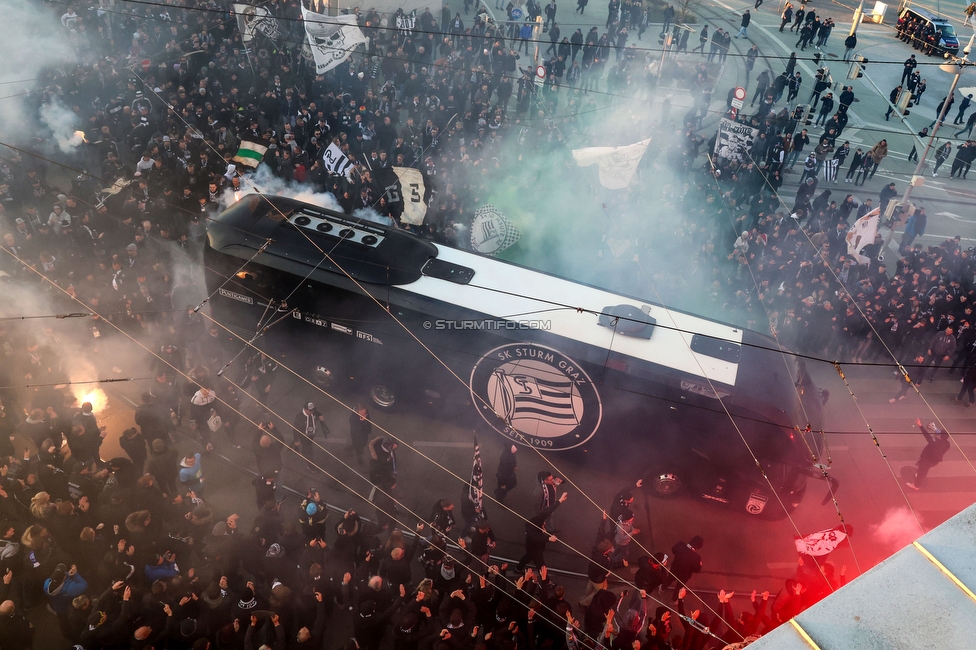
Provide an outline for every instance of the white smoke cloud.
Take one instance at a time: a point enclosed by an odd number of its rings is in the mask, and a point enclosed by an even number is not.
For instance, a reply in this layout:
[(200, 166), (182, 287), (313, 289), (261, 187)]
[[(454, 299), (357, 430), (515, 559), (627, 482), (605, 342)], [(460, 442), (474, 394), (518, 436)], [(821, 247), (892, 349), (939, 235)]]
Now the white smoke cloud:
[(78, 116), (56, 97), (50, 102), (42, 105), (39, 110), (41, 122), (51, 130), (52, 137), (58, 148), (63, 153), (71, 153), (84, 142), (84, 133), (78, 130)]
[[(283, 196), (342, 213), (342, 209), (334, 195), (328, 192), (319, 192), (310, 184), (294, 182), (287, 182), (273, 175), (268, 166), (261, 164), (255, 173), (242, 179), (241, 185), (243, 192), (237, 193), (229, 189), (222, 194), (222, 208), (226, 208), (232, 203), (251, 191), (271, 196)], [(394, 221), (388, 217), (381, 215), (371, 208), (362, 208), (353, 212), (353, 218), (363, 221), (367, 221), (386, 226), (394, 226)]]
[(0, 82), (5, 98), (0, 103), (0, 136), (6, 141), (22, 141), (26, 134), (36, 134), (36, 127), (28, 116), (26, 94), (37, 86), (36, 80), (45, 68), (54, 67), (70, 62), (77, 62), (78, 57), (72, 50), (66, 33), (55, 14), (48, 5), (20, 0), (0, 0), (0, 12), (7, 27), (0, 42)]
[(896, 507), (888, 510), (880, 522), (870, 525), (870, 533), (875, 540), (884, 545), (893, 548), (901, 548), (911, 543), (921, 534), (915, 518), (911, 511), (906, 507)]

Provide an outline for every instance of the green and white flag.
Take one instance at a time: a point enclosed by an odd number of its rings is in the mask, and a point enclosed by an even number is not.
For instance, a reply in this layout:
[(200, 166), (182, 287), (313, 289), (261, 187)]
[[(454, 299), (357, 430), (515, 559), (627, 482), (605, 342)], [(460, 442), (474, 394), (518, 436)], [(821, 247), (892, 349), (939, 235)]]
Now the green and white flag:
[(247, 167), (256, 168), (263, 159), (268, 147), (260, 141), (244, 138), (241, 142), (239, 149), (233, 160)]

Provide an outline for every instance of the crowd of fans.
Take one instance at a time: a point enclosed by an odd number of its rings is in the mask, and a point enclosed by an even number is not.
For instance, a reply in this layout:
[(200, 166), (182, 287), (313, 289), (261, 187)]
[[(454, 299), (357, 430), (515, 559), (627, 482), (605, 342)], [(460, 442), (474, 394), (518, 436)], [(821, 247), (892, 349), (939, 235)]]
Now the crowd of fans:
[[(686, 584), (701, 567), (701, 537), (674, 545), (672, 560), (633, 551), (632, 495), (622, 489), (599, 528), (581, 601), (572, 603), (545, 567), (544, 546), (555, 539), (550, 518), (563, 499), (552, 476), (539, 476), (542, 502), (526, 523), (525, 556), (514, 568), (489, 559), (495, 536), (486, 522), (470, 516), (458, 527), (446, 499), (408, 536), (391, 518), (375, 524), (348, 510), (326, 529), (326, 503), (311, 488), (296, 518), (282, 511), (274, 493), (283, 449), (274, 419), (262, 415), (260, 429), (243, 424), (233, 407), (245, 397), (215, 375), (229, 359), (221, 334), (192, 310), (200, 298), (188, 279), (175, 277), (176, 262), (195, 253), (225, 190), (240, 188), (241, 179), (229, 165), (242, 136), (272, 144), (263, 161), (275, 176), (332, 192), (347, 212), (366, 207), (395, 219), (398, 207), (375, 181), (375, 170), (394, 165), (419, 167), (434, 188), (429, 210), (419, 234), (463, 247), (476, 203), (514, 173), (507, 163), (521, 150), (566, 159), (569, 142), (595, 120), (594, 90), (615, 97), (647, 96), (658, 79), (657, 56), (628, 44), (628, 29), (642, 35), (652, 20), (673, 21), (674, 7), (611, 1), (605, 27), (563, 36), (557, 30), (562, 7), (527, 4), (529, 18), (544, 16), (546, 82), (538, 86), (526, 51), (531, 44), (515, 20), (497, 26), (485, 13), (359, 14), (370, 45), (324, 76), (302, 59), (299, 3), (288, 0), (267, 3), (284, 32), (280, 43), (259, 39), (246, 49), (226, 2), (130, 3), (63, 13), (64, 40), (77, 50), (77, 64), (49, 74), (30, 100), (37, 105), (61, 100), (84, 122), (85, 142), (63, 160), (71, 175), (26, 151), (42, 151), (40, 141), (0, 155), (0, 272), (7, 281), (76, 312), (75, 297), (101, 316), (77, 321), (78, 339), (104, 346), (118, 327), (153, 349), (152, 385), (120, 443), (128, 457), (101, 458), (102, 431), (91, 408), (52, 386), (68, 381), (66, 344), (49, 329), (2, 324), (5, 385), (35, 384), (34, 390), (3, 389), (0, 429), (0, 648), (30, 648), (33, 632), (22, 612), (46, 605), (57, 615), (63, 637), (85, 648), (318, 648), (344, 622), (353, 628), (351, 647), (377, 649), (390, 630), (397, 650), (511, 650), (522, 647), (711, 648), (761, 633), (786, 620), (839, 583), (828, 566), (807, 561), (777, 596), (753, 593), (750, 610), (735, 616), (727, 593), (719, 594), (719, 611), (685, 611)], [(685, 251), (692, 265), (672, 286), (707, 285), (711, 302), (770, 327), (784, 343), (809, 353), (855, 361), (887, 358), (886, 347), (931, 369), (969, 367), (976, 342), (969, 303), (974, 297), (972, 256), (953, 239), (930, 249), (911, 245), (924, 231), (924, 210), (915, 215), (893, 278), (870, 251), (865, 265), (846, 253), (847, 222), (870, 211), (873, 203), (817, 193), (818, 174), (829, 159), (860, 154), (866, 178), (883, 159), (838, 145), (852, 96), (823, 97), (825, 130), (790, 211), (779, 197), (783, 175), (808, 143), (798, 117), (772, 106), (801, 85), (792, 60), (782, 75), (759, 74), (759, 112), (748, 119), (762, 132), (744, 163), (720, 159), (701, 168), (701, 128), (710, 106), (715, 70), (686, 52), (687, 33), (675, 30), (693, 103), (678, 132), (646, 156), (645, 169), (666, 163), (685, 187), (668, 186), (654, 201), (684, 219), (680, 230), (654, 242), (657, 252)], [(257, 518), (249, 528), (208, 504), (202, 458), (215, 445), (248, 446), (254, 453)], [(373, 484), (389, 487), (392, 444), (370, 435), (365, 408), (349, 425), (360, 464), (368, 448)], [(263, 403), (271, 389), (277, 362), (259, 354), (247, 362), (244, 385)], [(293, 445), (311, 461), (315, 427), (324, 425), (311, 402), (295, 420)], [(328, 174), (320, 154), (334, 141), (355, 161), (349, 177)], [(513, 454), (500, 462), (498, 496), (516, 484)], [(608, 590), (608, 576), (636, 568), (628, 595)], [(650, 263), (644, 271), (658, 281), (664, 271)]]

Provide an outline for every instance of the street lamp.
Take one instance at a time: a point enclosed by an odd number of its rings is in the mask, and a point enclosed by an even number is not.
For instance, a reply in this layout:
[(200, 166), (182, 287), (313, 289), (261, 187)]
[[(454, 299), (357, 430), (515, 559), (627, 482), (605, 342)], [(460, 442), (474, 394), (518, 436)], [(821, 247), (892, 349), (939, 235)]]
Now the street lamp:
[[(967, 60), (976, 38), (975, 32), (964, 50), (961, 58), (946, 53), (947, 62), (938, 67), (944, 71), (954, 74), (950, 88), (942, 104), (942, 109), (937, 118), (932, 131), (924, 149), (919, 158), (911, 180), (906, 189), (901, 201), (901, 206), (907, 206), (913, 190), (915, 186), (922, 186), (924, 182), (923, 169), (926, 158), (934, 143), (937, 134), (945, 118), (952, 98), (962, 75), (966, 67), (974, 64)], [(902, 223), (899, 215), (898, 221), (892, 224), (879, 252), (878, 260), (883, 262), (884, 252), (888, 247), (893, 237), (896, 227)]]

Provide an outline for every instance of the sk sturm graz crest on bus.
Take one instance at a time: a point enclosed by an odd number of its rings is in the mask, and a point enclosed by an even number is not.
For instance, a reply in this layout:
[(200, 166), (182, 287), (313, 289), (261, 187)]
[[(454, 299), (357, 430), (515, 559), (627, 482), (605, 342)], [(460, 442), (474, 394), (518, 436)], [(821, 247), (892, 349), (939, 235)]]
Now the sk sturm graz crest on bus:
[(490, 426), (516, 443), (553, 450), (566, 450), (585, 444), (598, 429), (602, 418), (602, 403), (598, 391), (586, 372), (573, 360), (555, 349), (530, 343), (515, 343), (498, 347), (485, 354), (472, 370), (470, 387), (475, 407)]

